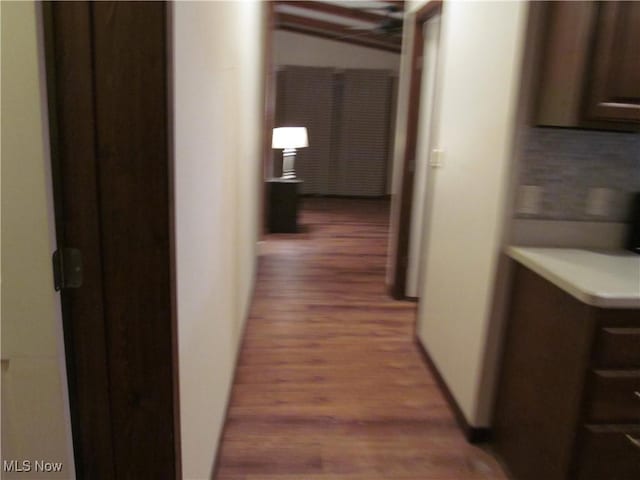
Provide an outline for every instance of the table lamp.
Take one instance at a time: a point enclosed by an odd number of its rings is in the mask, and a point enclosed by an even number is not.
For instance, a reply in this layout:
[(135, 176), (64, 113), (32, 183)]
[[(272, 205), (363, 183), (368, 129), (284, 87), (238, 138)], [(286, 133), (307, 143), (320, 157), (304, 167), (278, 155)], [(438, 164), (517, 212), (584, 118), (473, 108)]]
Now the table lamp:
[(308, 147), (308, 137), (306, 127), (281, 127), (273, 129), (272, 144), (272, 148), (277, 149), (283, 149), (283, 170), (282, 179), (295, 179), (294, 163), (297, 148)]

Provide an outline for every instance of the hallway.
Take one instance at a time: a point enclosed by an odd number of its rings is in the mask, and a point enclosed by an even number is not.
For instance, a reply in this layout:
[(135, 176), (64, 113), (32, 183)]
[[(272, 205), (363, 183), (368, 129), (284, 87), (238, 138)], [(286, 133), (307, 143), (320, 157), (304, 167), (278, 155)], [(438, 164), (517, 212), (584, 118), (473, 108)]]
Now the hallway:
[(256, 291), (241, 350), (217, 469), (218, 480), (454, 480), (501, 479), (505, 476), (490, 455), (466, 442), (413, 340), (416, 303), (392, 301), (385, 292), (384, 282), (387, 246), (388, 202), (376, 200), (305, 199), (301, 219), (306, 231), (300, 234), (270, 236), (261, 246)]

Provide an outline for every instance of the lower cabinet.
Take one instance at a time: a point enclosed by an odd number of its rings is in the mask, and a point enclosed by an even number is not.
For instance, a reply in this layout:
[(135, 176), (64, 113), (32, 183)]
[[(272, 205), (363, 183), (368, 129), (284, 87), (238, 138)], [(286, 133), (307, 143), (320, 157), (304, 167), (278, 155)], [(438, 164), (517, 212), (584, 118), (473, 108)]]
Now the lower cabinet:
[(640, 437), (640, 425), (586, 425), (580, 433), (580, 451), (576, 462), (577, 474), (574, 478), (578, 480), (619, 480), (623, 479), (632, 480), (640, 478)]
[(530, 270), (518, 264), (516, 269), (494, 416), (494, 448), (515, 480), (640, 480), (640, 310), (614, 309), (601, 309), (584, 304)]

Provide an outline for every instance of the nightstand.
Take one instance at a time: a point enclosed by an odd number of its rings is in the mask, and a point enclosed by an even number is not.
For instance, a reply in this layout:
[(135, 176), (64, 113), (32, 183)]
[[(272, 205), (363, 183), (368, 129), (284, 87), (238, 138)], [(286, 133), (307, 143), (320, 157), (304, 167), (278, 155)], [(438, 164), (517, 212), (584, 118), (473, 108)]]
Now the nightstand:
[(268, 227), (270, 233), (294, 233), (298, 232), (297, 218), (298, 212), (298, 189), (304, 180), (296, 179), (271, 178), (266, 181), (266, 186), (269, 204)]

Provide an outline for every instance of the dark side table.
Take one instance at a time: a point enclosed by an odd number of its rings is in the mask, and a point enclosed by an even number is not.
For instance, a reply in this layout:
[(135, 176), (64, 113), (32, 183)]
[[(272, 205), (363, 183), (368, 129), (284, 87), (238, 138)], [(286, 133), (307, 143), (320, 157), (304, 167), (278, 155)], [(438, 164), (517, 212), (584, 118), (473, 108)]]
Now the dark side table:
[(266, 186), (269, 204), (268, 223), (268, 228), (270, 233), (294, 233), (298, 232), (297, 218), (298, 214), (298, 190), (303, 181), (299, 179), (293, 179), (271, 178), (266, 181)]

